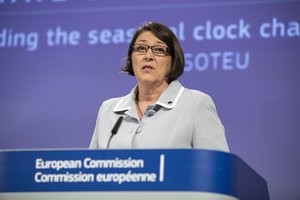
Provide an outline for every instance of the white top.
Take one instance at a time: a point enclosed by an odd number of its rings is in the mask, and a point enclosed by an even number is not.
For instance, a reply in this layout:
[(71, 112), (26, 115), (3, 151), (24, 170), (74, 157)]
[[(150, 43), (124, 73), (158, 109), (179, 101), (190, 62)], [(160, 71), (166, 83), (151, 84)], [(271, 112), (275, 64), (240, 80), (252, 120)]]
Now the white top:
[(149, 105), (145, 111), (141, 120), (139, 120), (135, 102), (136, 92), (137, 87), (133, 88), (130, 94), (126, 96), (112, 99), (105, 101), (100, 108), (93, 136), (90, 145), (90, 149), (106, 149), (109, 139), (111, 136), (111, 131), (119, 117), (123, 116), (124, 118), (116, 134), (112, 138), (109, 145), (109, 149), (132, 149), (177, 148), (192, 148), (207, 149), (225, 151), (229, 151), (225, 135), (225, 130), (217, 114), (215, 106), (210, 96), (199, 91), (184, 88), (179, 81), (175, 80), (168, 87), (161, 95), (158, 100), (154, 105)]

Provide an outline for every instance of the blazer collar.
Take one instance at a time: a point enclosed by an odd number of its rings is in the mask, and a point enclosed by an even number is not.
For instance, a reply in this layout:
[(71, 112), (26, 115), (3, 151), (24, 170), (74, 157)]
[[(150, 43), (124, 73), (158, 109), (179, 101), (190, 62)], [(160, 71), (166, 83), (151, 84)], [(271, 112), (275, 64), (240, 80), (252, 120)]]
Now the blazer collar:
[(178, 101), (184, 89), (184, 88), (179, 81), (175, 80), (176, 81), (172, 81), (168, 87), (161, 95), (156, 103), (156, 104), (168, 109), (170, 109), (174, 108)]
[[(167, 109), (171, 109), (174, 108), (178, 101), (181, 95), (184, 90), (184, 88), (178, 80), (173, 80), (167, 88), (161, 95), (158, 100), (155, 104), (163, 107)], [(120, 112), (131, 111), (136, 108), (135, 107), (135, 102), (137, 86), (135, 86), (128, 95), (125, 96), (120, 99), (116, 105), (113, 110), (113, 112)]]

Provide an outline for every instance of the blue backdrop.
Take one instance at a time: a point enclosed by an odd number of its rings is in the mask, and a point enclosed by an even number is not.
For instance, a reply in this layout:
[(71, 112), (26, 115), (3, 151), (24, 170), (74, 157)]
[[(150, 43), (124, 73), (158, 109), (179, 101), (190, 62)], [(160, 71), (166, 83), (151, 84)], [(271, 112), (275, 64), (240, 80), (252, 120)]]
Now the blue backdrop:
[(0, 149), (57, 148), (87, 148), (92, 135), (98, 109), (104, 99), (126, 95), (136, 83), (134, 78), (125, 74), (120, 71), (127, 53), (128, 45), (136, 27), (147, 21), (158, 21), (171, 27), (183, 46), (186, 60), (185, 74), (179, 79), (187, 87), (203, 91), (211, 95), (216, 104), (219, 115), (226, 129), (226, 133), (231, 152), (240, 156), (268, 181), (272, 199), (299, 199), (300, 173), (299, 175), (300, 162), (297, 156), (300, 150), (299, 144), (300, 86), (300, 1), (293, 0), (212, 1), (180, 0), (164, 1), (152, 0), (151, 2), (131, 1), (53, 0), (0, 0)]

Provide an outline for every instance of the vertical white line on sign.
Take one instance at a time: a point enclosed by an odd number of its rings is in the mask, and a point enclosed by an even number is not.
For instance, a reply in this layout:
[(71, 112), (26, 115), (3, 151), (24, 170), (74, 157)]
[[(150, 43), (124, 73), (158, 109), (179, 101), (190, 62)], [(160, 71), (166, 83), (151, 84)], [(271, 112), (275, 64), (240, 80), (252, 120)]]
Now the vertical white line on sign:
[(165, 157), (162, 153), (160, 156), (160, 164), (159, 177), (159, 181), (162, 182), (164, 181), (164, 167)]

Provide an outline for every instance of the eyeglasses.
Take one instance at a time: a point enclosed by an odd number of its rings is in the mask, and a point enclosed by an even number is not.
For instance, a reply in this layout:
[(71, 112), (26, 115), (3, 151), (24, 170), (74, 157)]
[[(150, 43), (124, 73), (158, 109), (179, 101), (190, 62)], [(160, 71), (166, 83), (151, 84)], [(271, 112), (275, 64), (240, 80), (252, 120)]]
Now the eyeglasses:
[(165, 46), (161, 45), (155, 45), (151, 46), (144, 44), (135, 44), (133, 47), (133, 51), (138, 53), (139, 54), (143, 55), (146, 54), (150, 47), (152, 51), (155, 56), (167, 56), (169, 52), (169, 48)]

